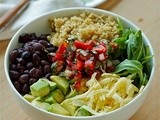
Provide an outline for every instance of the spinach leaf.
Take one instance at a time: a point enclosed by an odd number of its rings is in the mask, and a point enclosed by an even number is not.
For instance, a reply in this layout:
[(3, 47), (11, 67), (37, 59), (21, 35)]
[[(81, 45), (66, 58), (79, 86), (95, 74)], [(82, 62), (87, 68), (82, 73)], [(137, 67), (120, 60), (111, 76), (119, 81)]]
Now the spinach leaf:
[(125, 76), (127, 77), (128, 75), (133, 76), (134, 82), (135, 82), (137, 87), (139, 87), (146, 84), (148, 81), (148, 76), (146, 76), (150, 74), (151, 65), (149, 60), (154, 56), (152, 55), (150, 55), (149, 48), (144, 42), (142, 37), (142, 33), (141, 30), (139, 30), (135, 32), (133, 29), (129, 28), (125, 28), (121, 20), (117, 18), (118, 26), (119, 32), (120, 30), (119, 38), (116, 38), (112, 41), (118, 44), (118, 49), (114, 55), (117, 60), (118, 58), (121, 62), (122, 61), (116, 68), (114, 72), (120, 74), (120, 76)]
[(143, 78), (140, 82), (138, 87), (140, 88), (143, 84), (145, 86), (146, 85), (148, 81), (146, 73), (144, 73), (143, 76)]
[(124, 29), (123, 25), (121, 20), (117, 17), (118, 28), (121, 33)]
[(144, 83), (142, 82), (143, 80), (143, 67), (141, 63), (139, 61), (135, 60), (129, 60), (127, 59), (125, 60), (118, 65), (115, 70), (114, 73), (119, 73), (121, 75), (127, 75), (136, 74), (134, 73), (138, 74), (140, 81), (140, 83)]
[(136, 60), (140, 61), (143, 55), (144, 49), (144, 44), (142, 38), (141, 31), (140, 30), (138, 31), (134, 34), (135, 33), (131, 33), (129, 36), (129, 39), (125, 42), (127, 42), (127, 53), (128, 59), (132, 60)]
[(149, 50), (149, 46), (147, 45), (145, 46), (144, 47), (144, 51), (142, 59), (139, 61), (143, 64), (144, 64), (148, 62), (153, 56), (154, 55), (150, 55)]

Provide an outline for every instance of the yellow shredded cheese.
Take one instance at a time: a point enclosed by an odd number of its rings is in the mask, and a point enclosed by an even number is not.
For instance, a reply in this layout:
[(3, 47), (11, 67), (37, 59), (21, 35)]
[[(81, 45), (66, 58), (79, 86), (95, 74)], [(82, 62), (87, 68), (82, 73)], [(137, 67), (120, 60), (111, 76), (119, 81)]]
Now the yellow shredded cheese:
[(77, 106), (87, 106), (87, 108), (91, 110), (94, 113), (102, 113), (111, 111), (123, 106), (129, 102), (133, 99), (136, 93), (138, 93), (139, 89), (135, 86), (132, 84), (132, 80), (129, 78), (125, 77), (121, 77), (118, 75), (117, 74), (105, 73), (102, 74), (99, 80), (96, 80), (95, 75), (96, 77), (96, 73), (92, 75), (92, 77), (86, 84), (89, 89), (84, 93), (80, 95), (74, 96), (76, 97), (71, 98), (73, 104)]

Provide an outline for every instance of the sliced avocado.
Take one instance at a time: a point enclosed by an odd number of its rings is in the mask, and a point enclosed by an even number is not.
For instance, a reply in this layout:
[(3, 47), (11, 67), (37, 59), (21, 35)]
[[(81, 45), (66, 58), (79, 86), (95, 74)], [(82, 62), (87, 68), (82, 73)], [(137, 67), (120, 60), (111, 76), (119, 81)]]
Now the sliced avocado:
[(47, 80), (49, 79), (43, 78), (39, 78), (49, 83), (50, 89), (51, 91), (55, 89), (56, 87), (56, 83), (52, 81)]
[(23, 96), (27, 101), (32, 102), (35, 98), (33, 95), (27, 94)]
[(55, 100), (52, 93), (49, 93), (47, 96), (43, 97), (43, 101), (51, 104), (57, 101)]
[(60, 103), (64, 100), (64, 96), (62, 92), (60, 91), (62, 90), (56, 89), (53, 91), (52, 90), (52, 95), (55, 100), (56, 100), (56, 102)]
[(75, 112), (75, 116), (90, 116), (93, 115), (82, 106)]
[(79, 94), (78, 93), (76, 90), (72, 90), (65, 98), (66, 99), (71, 98)]
[(54, 75), (50, 77), (53, 82), (57, 83), (57, 87), (62, 91), (64, 95), (66, 95), (69, 88), (69, 85), (67, 79), (63, 77), (58, 76), (54, 76)]
[(43, 97), (47, 95), (50, 91), (50, 87), (48, 83), (49, 82), (47, 82), (44, 80), (40, 79), (32, 85), (30, 86), (31, 94), (36, 97)]
[(39, 96), (38, 98), (36, 98), (30, 103), (33, 105), (45, 110), (47, 110), (47, 108), (51, 105), (48, 103), (40, 101), (40, 100)]
[(70, 113), (64, 108), (57, 103), (54, 103), (48, 107), (48, 111), (51, 112), (63, 115), (70, 116)]
[(63, 101), (60, 105), (64, 108), (70, 112), (71, 116), (73, 116), (75, 112), (78, 108), (78, 107), (72, 104), (70, 99), (67, 99)]

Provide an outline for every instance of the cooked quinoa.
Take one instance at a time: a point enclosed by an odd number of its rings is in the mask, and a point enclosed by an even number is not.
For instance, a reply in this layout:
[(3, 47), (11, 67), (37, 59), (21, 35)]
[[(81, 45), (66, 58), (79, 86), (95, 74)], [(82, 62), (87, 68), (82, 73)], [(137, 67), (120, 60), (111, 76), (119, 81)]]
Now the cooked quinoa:
[(77, 38), (78, 39), (83, 41), (90, 40), (98, 40), (105, 39), (111, 41), (115, 38), (118, 37), (119, 32), (118, 27), (118, 25), (116, 21), (113, 17), (109, 16), (106, 16), (89, 12), (84, 12), (84, 13), (70, 17), (51, 18), (49, 20), (50, 25), (52, 30), (51, 41), (53, 44), (58, 46), (58, 45), (72, 36), (76, 36)]

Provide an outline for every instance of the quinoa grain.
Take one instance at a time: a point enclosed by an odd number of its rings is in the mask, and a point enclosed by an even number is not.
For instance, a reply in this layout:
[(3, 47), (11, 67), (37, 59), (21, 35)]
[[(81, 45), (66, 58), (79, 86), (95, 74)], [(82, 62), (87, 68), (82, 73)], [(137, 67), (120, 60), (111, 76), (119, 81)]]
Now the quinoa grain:
[(51, 43), (52, 43), (57, 46), (72, 36), (77, 36), (78, 39), (83, 41), (90, 40), (98, 40), (105, 39), (111, 41), (115, 38), (119, 36), (118, 24), (114, 18), (110, 16), (106, 16), (89, 12), (85, 12), (81, 14), (69, 17), (54, 18), (50, 18), (49, 21), (51, 28), (52, 32), (51, 39)]

